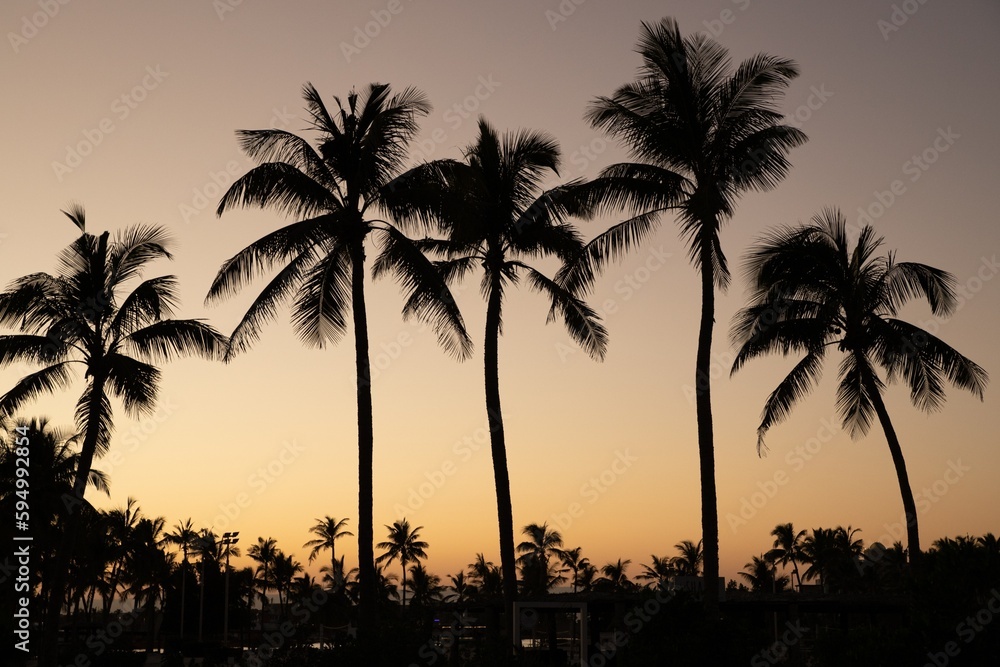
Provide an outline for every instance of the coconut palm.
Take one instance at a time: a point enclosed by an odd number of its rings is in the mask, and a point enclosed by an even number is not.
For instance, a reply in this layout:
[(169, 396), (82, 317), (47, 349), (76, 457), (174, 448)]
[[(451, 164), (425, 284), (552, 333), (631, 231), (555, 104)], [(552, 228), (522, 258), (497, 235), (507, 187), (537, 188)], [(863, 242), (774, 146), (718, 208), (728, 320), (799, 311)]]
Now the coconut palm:
[[(943, 407), (946, 380), (982, 399), (988, 377), (986, 371), (928, 332), (896, 317), (901, 309), (912, 299), (926, 299), (934, 315), (947, 315), (956, 309), (955, 280), (951, 274), (925, 264), (897, 261), (893, 253), (877, 254), (884, 241), (869, 224), (862, 228), (852, 249), (844, 216), (836, 209), (826, 209), (805, 225), (779, 228), (760, 239), (749, 251), (746, 268), (751, 290), (748, 306), (734, 316), (733, 339), (740, 347), (733, 365), (733, 373), (751, 359), (770, 353), (802, 352), (803, 357), (766, 400), (758, 433), (758, 451), (769, 428), (789, 415), (793, 405), (813, 388), (820, 377), (827, 350), (834, 345), (844, 354), (838, 373), (837, 410), (854, 439), (867, 434), (874, 415), (878, 418), (888, 443), (903, 501), (910, 560), (919, 558), (920, 550), (917, 512), (900, 443), (882, 398), (887, 383), (902, 379), (910, 391), (911, 402), (919, 409), (930, 412)], [(879, 377), (876, 367), (883, 368), (885, 380)]]
[(248, 557), (258, 563), (256, 574), (258, 583), (261, 589), (260, 594), (262, 612), (267, 604), (267, 590), (272, 587), (275, 562), (280, 551), (274, 538), (266, 538), (258, 537), (257, 542), (249, 547), (247, 553)]
[(645, 586), (652, 588), (665, 588), (673, 577), (678, 573), (672, 558), (667, 556), (658, 557), (654, 553), (651, 557), (651, 564), (642, 564), (643, 570), (640, 574), (636, 575), (636, 579), (649, 582)]
[(418, 563), (420, 559), (426, 559), (427, 555), (425, 549), (429, 546), (427, 542), (421, 540), (419, 532), (424, 526), (418, 526), (411, 528), (409, 522), (404, 518), (386, 526), (388, 530), (388, 540), (379, 543), (375, 546), (386, 551), (376, 559), (377, 563), (385, 562), (390, 565), (393, 560), (399, 560), (402, 568), (401, 603), (405, 608), (406, 602), (406, 571), (408, 562)]
[(623, 560), (619, 559), (614, 563), (608, 563), (600, 569), (603, 576), (595, 582), (595, 586), (614, 594), (629, 592), (635, 590), (636, 586), (628, 577), (626, 572), (628, 567), (631, 563), (630, 559)]
[(437, 161), (413, 170), (401, 180), (425, 195), (423, 199), (403, 201), (399, 206), (389, 203), (399, 221), (435, 221), (447, 239), (426, 241), (420, 246), (443, 257), (438, 266), (449, 281), (460, 280), (480, 266), (484, 270), (480, 288), (486, 301), (484, 349), (485, 395), (497, 500), (500, 556), (509, 633), (512, 627), (513, 603), (516, 596), (516, 568), (512, 506), (499, 382), (499, 342), (505, 293), (523, 277), (532, 289), (545, 294), (551, 306), (549, 320), (562, 319), (572, 337), (594, 358), (603, 358), (607, 336), (595, 312), (584, 302), (527, 262), (549, 256), (565, 261), (576, 255), (583, 246), (579, 236), (568, 220), (571, 214), (588, 214), (571, 195), (577, 182), (541, 190), (545, 178), (558, 175), (561, 154), (556, 141), (543, 133), (524, 131), (501, 134), (484, 119), (480, 119), (476, 141), (465, 149), (463, 162)]
[(177, 546), (182, 551), (181, 578), (181, 604), (180, 627), (180, 638), (184, 638), (185, 622), (186, 594), (187, 568), (189, 567), (188, 555), (198, 538), (198, 534), (193, 525), (192, 521), (189, 517), (186, 521), (177, 523), (172, 531), (165, 536), (167, 543)]
[(466, 577), (466, 572), (463, 570), (454, 575), (447, 575), (450, 582), (448, 586), (453, 592), (449, 595), (450, 601), (460, 603), (467, 602), (475, 598), (478, 592), (476, 586), (470, 581), (470, 577)]
[(461, 359), (471, 354), (471, 342), (449, 292), (424, 255), (394, 226), (375, 215), (386, 192), (395, 192), (398, 207), (403, 192), (393, 181), (405, 162), (407, 145), (417, 131), (417, 120), (431, 110), (424, 95), (411, 87), (393, 96), (387, 84), (372, 84), (361, 94), (351, 91), (344, 104), (336, 97), (337, 110), (332, 115), (314, 87), (308, 83), (304, 89), (307, 110), (318, 137), (318, 149), (301, 136), (275, 129), (237, 132), (244, 152), (261, 163), (236, 181), (219, 201), (218, 215), (237, 206), (267, 208), (297, 220), (247, 246), (223, 264), (206, 297), (209, 302), (231, 297), (255, 277), (280, 269), (256, 298), (233, 332), (228, 356), (247, 350), (258, 339), (262, 325), (275, 316), (278, 305), (293, 299), (291, 320), (297, 336), (307, 345), (319, 347), (338, 342), (349, 329), (348, 315), (352, 313), (355, 351), (359, 464), (359, 558), (363, 631), (374, 617), (376, 589), (373, 546), (373, 422), (367, 315), (364, 289), (366, 242), (372, 236), (382, 249), (379, 275), (394, 272), (408, 293), (403, 316), (415, 315), (431, 323), (445, 349)]
[(560, 548), (563, 544), (561, 535), (558, 531), (549, 529), (546, 521), (542, 524), (529, 524), (522, 529), (522, 533), (529, 538), (517, 545), (516, 549), (519, 554), (518, 561), (522, 569), (522, 585), (525, 593), (529, 595), (541, 595), (546, 593), (550, 587), (565, 580), (561, 569), (557, 569), (551, 561), (553, 557), (560, 559)]
[(426, 607), (442, 600), (445, 588), (442, 586), (440, 577), (428, 572), (422, 563), (417, 562), (409, 568), (412, 593), (410, 603), (413, 608)]
[(272, 580), (278, 593), (280, 613), (284, 618), (286, 605), (296, 576), (303, 571), (302, 565), (293, 556), (284, 554), (280, 549), (276, 549), (272, 566)]
[[(311, 548), (307, 561), (311, 564), (323, 549), (329, 549), (331, 553), (331, 573), (336, 574), (338, 571), (336, 566), (337, 562), (335, 546), (336, 540), (348, 536), (354, 536), (351, 532), (346, 530), (347, 519), (336, 519), (326, 515), (323, 519), (316, 519), (316, 523), (310, 528), (310, 532), (318, 536), (302, 545)], [(343, 583), (334, 580), (332, 585), (337, 586)]]
[(582, 556), (582, 547), (576, 547), (568, 550), (558, 549), (555, 552), (559, 559), (565, 571), (572, 572), (573, 593), (577, 593), (579, 582), (579, 576), (581, 572), (589, 563), (588, 559)]
[[(73, 364), (83, 365), (85, 385), (76, 408), (77, 427), (82, 434), (80, 455), (73, 487), (74, 499), (82, 503), (94, 459), (109, 451), (113, 426), (112, 396), (120, 399), (126, 414), (134, 417), (149, 415), (155, 408), (161, 371), (154, 365), (181, 356), (196, 355), (212, 359), (221, 358), (226, 346), (226, 339), (202, 321), (171, 319), (178, 300), (176, 278), (165, 276), (138, 281), (149, 263), (158, 259), (171, 259), (169, 234), (159, 226), (136, 225), (123, 229), (112, 238), (108, 231), (96, 236), (87, 232), (84, 208), (75, 206), (65, 213), (80, 231), (79, 237), (59, 254), (56, 273), (34, 273), (15, 280), (0, 296), (0, 325), (20, 330), (18, 334), (0, 336), (0, 368), (22, 361), (42, 365), (42, 369), (22, 378), (0, 398), (0, 416), (10, 416), (42, 394), (69, 388), (74, 381)], [(39, 664), (47, 667), (57, 660), (51, 651), (57, 630), (58, 608), (49, 608)], [(51, 574), (52, 604), (59, 604), (66, 586), (65, 571)], [(75, 536), (72, 529), (64, 530), (60, 546), (64, 551)]]
[(793, 568), (793, 574), (798, 586), (801, 586), (801, 579), (797, 563), (801, 560), (801, 552), (802, 540), (808, 531), (804, 530), (796, 532), (793, 527), (792, 523), (778, 524), (770, 533), (774, 538), (773, 547), (766, 555), (767, 559), (786, 568), (790, 562)]
[(635, 162), (614, 164), (604, 169), (591, 186), (591, 202), (632, 211), (632, 216), (591, 240), (580, 260), (560, 274), (560, 282), (576, 292), (587, 289), (602, 266), (649, 237), (658, 226), (662, 212), (674, 210), (687, 245), (690, 259), (700, 273), (702, 303), (695, 370), (695, 386), (706, 581), (705, 607), (714, 615), (717, 611), (718, 527), (710, 375), (716, 289), (725, 290), (731, 277), (720, 241), (720, 228), (734, 215), (737, 199), (748, 191), (764, 191), (775, 187), (789, 170), (787, 152), (807, 139), (801, 131), (781, 123), (780, 102), (784, 90), (799, 71), (791, 60), (758, 53), (733, 68), (727, 50), (703, 33), (682, 37), (677, 21), (668, 17), (655, 24), (643, 23), (637, 50), (643, 59), (636, 81), (620, 87), (611, 97), (597, 97), (586, 114), (590, 123), (623, 142)]
[[(671, 559), (671, 563), (679, 576), (698, 576), (701, 572), (705, 556), (702, 541), (700, 541), (696, 544), (689, 540), (684, 540), (675, 545), (679, 555)], [(706, 579), (706, 590), (709, 588)]]
[(486, 560), (484, 554), (478, 553), (474, 562), (469, 564), (470, 580), (476, 588), (476, 596), (485, 600), (503, 597), (504, 592), (502, 570), (491, 561)]
[(788, 584), (789, 580), (787, 576), (777, 576), (776, 563), (763, 554), (759, 556), (753, 556), (750, 562), (744, 565), (746, 570), (738, 573), (750, 586), (751, 591), (759, 593), (773, 593), (782, 592)]

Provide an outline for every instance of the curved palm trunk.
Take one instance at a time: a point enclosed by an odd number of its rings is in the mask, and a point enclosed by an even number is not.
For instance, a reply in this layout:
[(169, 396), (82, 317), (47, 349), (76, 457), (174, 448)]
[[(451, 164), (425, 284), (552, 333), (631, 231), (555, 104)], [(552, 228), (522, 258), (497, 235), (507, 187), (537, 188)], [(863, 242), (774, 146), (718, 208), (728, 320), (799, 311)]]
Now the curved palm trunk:
[(915, 502), (909, 481), (904, 458), (898, 439), (880, 394), (874, 383), (868, 380), (866, 384), (887, 441), (896, 472), (902, 498), (906, 521), (907, 538), (909, 559), (911, 564), (918, 560), (921, 554), (919, 541), (918, 520)]
[(66, 592), (67, 568), (70, 562), (69, 553), (71, 545), (76, 543), (79, 524), (73, 520), (73, 515), (78, 505), (82, 502), (97, 446), (99, 433), (101, 404), (104, 394), (105, 376), (101, 373), (95, 373), (92, 378), (89, 412), (90, 417), (87, 424), (73, 487), (73, 498), (63, 498), (66, 510), (57, 553), (59, 557), (51, 559), (52, 571), (50, 575), (51, 586), (48, 595), (44, 623), (43, 638), (39, 652), (39, 667), (56, 667), (58, 660), (58, 642), (61, 612)]
[(374, 561), (373, 506), (373, 418), (366, 308), (364, 294), (364, 266), (365, 254), (362, 239), (352, 244), (350, 253), (352, 262), (352, 303), (356, 353), (358, 442), (359, 456), (359, 527), (358, 533), (361, 631), (365, 635), (372, 636), (377, 620), (377, 587)]
[(491, 449), (496, 490), (505, 617), (505, 640), (509, 645), (513, 640), (513, 607), (516, 596), (516, 571), (511, 497), (499, 387), (498, 354), (498, 344), (501, 316), (501, 291), (498, 277), (491, 286), (487, 307), (484, 348), (485, 386), (486, 403), (491, 441)]
[(696, 360), (696, 406), (701, 488), (701, 512), (703, 548), (703, 562), (705, 586), (704, 601), (707, 614), (713, 619), (718, 616), (718, 592), (719, 560), (718, 523), (715, 471), (714, 440), (711, 405), (710, 380), (711, 349), (714, 324), (714, 276), (710, 241), (705, 239), (700, 248), (702, 300), (702, 308)]

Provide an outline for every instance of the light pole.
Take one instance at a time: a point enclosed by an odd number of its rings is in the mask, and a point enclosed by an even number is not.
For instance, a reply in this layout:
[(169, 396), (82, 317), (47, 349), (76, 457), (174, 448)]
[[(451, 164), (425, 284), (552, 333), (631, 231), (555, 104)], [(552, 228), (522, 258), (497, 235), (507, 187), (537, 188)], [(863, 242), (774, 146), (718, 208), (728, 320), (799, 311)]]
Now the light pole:
[(224, 594), (225, 598), (224, 617), (224, 645), (228, 645), (229, 598), (229, 559), (232, 545), (235, 545), (238, 541), (238, 531), (236, 532), (225, 532), (222, 537), (220, 543), (224, 548), (226, 558), (225, 585), (225, 590)]

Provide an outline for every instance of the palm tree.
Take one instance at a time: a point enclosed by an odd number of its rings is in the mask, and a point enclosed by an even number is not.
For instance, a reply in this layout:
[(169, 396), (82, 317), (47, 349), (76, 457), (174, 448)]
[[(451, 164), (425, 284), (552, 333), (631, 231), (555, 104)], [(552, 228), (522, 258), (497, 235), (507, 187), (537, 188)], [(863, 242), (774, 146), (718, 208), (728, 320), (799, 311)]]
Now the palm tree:
[(262, 613), (267, 603), (267, 590), (271, 587), (273, 580), (273, 572), (277, 557), (280, 551), (277, 547), (275, 539), (270, 537), (266, 539), (258, 537), (256, 543), (250, 546), (247, 552), (248, 557), (258, 563), (256, 575), (261, 589), (260, 595)]
[(632, 563), (630, 559), (623, 560), (619, 559), (614, 563), (608, 563), (601, 568), (602, 578), (594, 582), (614, 594), (624, 593), (634, 590), (636, 585), (629, 580), (626, 572), (628, 567)]
[(560, 549), (556, 550), (556, 554), (565, 570), (572, 572), (573, 594), (577, 593), (580, 573), (590, 563), (586, 557), (582, 557), (582, 547), (574, 547), (576, 548), (565, 550)]
[(508, 637), (512, 631), (513, 605), (517, 590), (512, 506), (499, 383), (499, 338), (501, 334), (504, 293), (524, 276), (532, 289), (545, 294), (551, 305), (549, 320), (562, 319), (572, 337), (594, 358), (603, 359), (608, 335), (595, 312), (570, 292), (526, 262), (552, 255), (566, 262), (583, 248), (578, 232), (566, 221), (571, 214), (588, 214), (571, 195), (577, 182), (541, 190), (545, 178), (558, 175), (560, 152), (557, 142), (546, 134), (524, 131), (500, 134), (484, 119), (479, 120), (477, 139), (464, 151), (464, 162), (439, 161), (414, 169), (401, 180), (426, 196), (415, 203), (407, 199), (397, 206), (390, 198), (390, 207), (397, 219), (401, 221), (434, 220), (447, 236), (445, 240), (426, 239), (420, 246), (445, 258), (438, 265), (447, 280), (460, 280), (480, 265), (484, 271), (481, 286), (486, 303), (484, 347), (485, 394), (497, 501), (501, 567), (503, 574)]
[(649, 582), (647, 586), (651, 588), (665, 588), (673, 577), (677, 575), (677, 570), (671, 557), (657, 557), (654, 553), (651, 557), (651, 564), (642, 564), (643, 572), (636, 576), (636, 579)]
[(521, 530), (529, 539), (518, 544), (516, 548), (519, 554), (518, 561), (522, 568), (522, 583), (525, 593), (529, 595), (541, 595), (546, 593), (551, 586), (565, 580), (560, 571), (553, 569), (550, 558), (560, 558), (560, 548), (563, 543), (559, 531), (549, 529), (546, 521), (542, 524), (529, 524)]
[(502, 570), (491, 561), (487, 561), (483, 553), (478, 553), (474, 562), (469, 564), (470, 578), (477, 590), (476, 595), (482, 599), (493, 599), (503, 596), (504, 591)]
[[(679, 555), (671, 559), (671, 563), (679, 576), (698, 576), (702, 568), (705, 556), (702, 541), (700, 541), (696, 544), (689, 540), (685, 540), (675, 545)], [(706, 578), (706, 590), (710, 587)]]
[[(127, 415), (135, 417), (149, 414), (155, 409), (160, 372), (154, 364), (181, 356), (196, 355), (212, 359), (221, 358), (227, 340), (202, 321), (170, 319), (178, 301), (176, 278), (170, 275), (144, 280), (126, 292), (152, 260), (173, 258), (169, 252), (170, 238), (162, 227), (137, 225), (120, 230), (112, 240), (108, 231), (97, 236), (87, 233), (84, 208), (76, 206), (64, 213), (80, 230), (80, 236), (59, 254), (59, 270), (54, 274), (34, 273), (15, 280), (0, 296), (0, 325), (18, 329), (20, 334), (0, 336), (0, 367), (17, 362), (39, 363), (44, 368), (22, 378), (0, 398), (0, 416), (12, 415), (37, 396), (72, 386), (72, 364), (84, 365), (86, 384), (76, 409), (77, 427), (83, 435), (73, 488), (74, 499), (82, 503), (94, 458), (108, 452), (113, 426), (112, 396), (120, 399)], [(46, 667), (57, 661), (50, 649), (55, 645), (59, 610), (50, 606), (39, 664)], [(61, 599), (67, 581), (58, 567), (51, 577), (54, 605)], [(75, 537), (70, 529), (64, 530), (61, 547), (64, 551)]]
[(404, 608), (406, 604), (406, 568), (408, 562), (419, 562), (419, 559), (426, 559), (427, 555), (425, 550), (428, 546), (427, 542), (420, 540), (419, 531), (423, 529), (423, 525), (411, 528), (407, 519), (403, 518), (386, 527), (388, 531), (388, 540), (379, 543), (375, 546), (386, 551), (376, 559), (377, 563), (385, 562), (390, 565), (393, 560), (399, 560), (402, 568), (401, 604)]
[[(337, 561), (335, 547), (336, 540), (346, 536), (354, 536), (351, 532), (346, 530), (347, 518), (338, 520), (326, 515), (323, 519), (316, 519), (316, 524), (309, 530), (318, 537), (307, 542), (302, 546), (311, 548), (308, 559), (309, 564), (318, 556), (321, 550), (328, 548), (331, 552), (331, 573), (335, 574), (337, 570), (336, 565)], [(334, 580), (332, 585), (337, 586), (344, 582)]]
[(276, 276), (264, 287), (233, 332), (228, 356), (244, 351), (258, 338), (263, 324), (274, 317), (278, 305), (294, 297), (291, 317), (296, 334), (307, 345), (319, 347), (338, 342), (348, 330), (348, 314), (352, 312), (355, 349), (359, 464), (359, 524), (358, 543), (361, 589), (362, 632), (374, 620), (376, 588), (373, 546), (373, 427), (367, 315), (364, 290), (366, 239), (372, 235), (382, 248), (381, 273), (394, 272), (410, 294), (403, 311), (430, 321), (447, 351), (462, 359), (471, 354), (471, 345), (459, 313), (447, 289), (423, 254), (394, 226), (372, 215), (388, 191), (401, 195), (393, 179), (404, 165), (407, 145), (417, 131), (417, 119), (431, 110), (424, 95), (411, 87), (394, 96), (386, 84), (371, 84), (362, 95), (351, 91), (344, 106), (336, 96), (337, 112), (332, 115), (314, 87), (307, 83), (303, 92), (313, 129), (319, 133), (318, 150), (302, 137), (277, 129), (238, 132), (242, 149), (261, 163), (235, 182), (221, 199), (218, 214), (237, 206), (268, 208), (297, 220), (249, 245), (223, 264), (205, 300), (211, 302), (232, 296), (255, 277), (281, 266)]
[(442, 601), (444, 588), (441, 584), (440, 576), (429, 573), (422, 563), (417, 562), (410, 567), (412, 595), (410, 605), (415, 608), (424, 607)]
[(180, 627), (180, 638), (183, 640), (185, 625), (186, 592), (187, 570), (189, 565), (188, 554), (198, 538), (198, 534), (193, 525), (192, 521), (189, 517), (186, 521), (177, 523), (173, 531), (165, 536), (167, 542), (180, 548), (183, 556), (181, 568), (181, 604)]
[(762, 554), (758, 556), (754, 556), (751, 561), (745, 564), (746, 571), (738, 573), (750, 586), (751, 591), (759, 593), (775, 593), (783, 591), (788, 583), (788, 576), (777, 576), (775, 561)]
[(713, 616), (717, 612), (718, 528), (710, 375), (716, 287), (724, 291), (731, 279), (720, 241), (720, 227), (734, 215), (736, 202), (743, 192), (772, 189), (788, 171), (787, 151), (807, 140), (803, 132), (783, 124), (779, 106), (782, 93), (799, 71), (792, 61), (759, 53), (733, 68), (726, 49), (701, 33), (683, 37), (674, 18), (664, 18), (657, 24), (643, 23), (637, 49), (643, 62), (636, 81), (620, 87), (611, 97), (598, 97), (587, 112), (588, 122), (624, 142), (635, 163), (618, 163), (605, 168), (590, 187), (590, 203), (632, 210), (635, 215), (594, 238), (578, 261), (560, 273), (558, 281), (576, 293), (588, 289), (601, 267), (649, 237), (659, 224), (661, 212), (676, 209), (681, 232), (688, 244), (690, 259), (700, 272), (702, 304), (695, 373), (695, 386), (701, 490), (703, 540), (705, 553), (706, 607)]
[(451, 600), (458, 603), (467, 602), (475, 598), (478, 592), (476, 587), (469, 579), (464, 570), (454, 575), (447, 575), (450, 582), (448, 587), (452, 589)]
[[(749, 360), (768, 353), (802, 352), (804, 356), (766, 400), (758, 433), (758, 450), (762, 448), (764, 435), (771, 426), (788, 416), (794, 403), (811, 390), (819, 378), (827, 349), (834, 344), (844, 355), (838, 374), (837, 409), (854, 439), (867, 434), (874, 414), (882, 426), (896, 471), (906, 517), (908, 549), (911, 562), (920, 556), (917, 512), (900, 443), (882, 398), (886, 383), (900, 379), (908, 386), (912, 403), (922, 411), (934, 411), (943, 407), (945, 379), (982, 399), (988, 377), (986, 371), (931, 334), (895, 316), (912, 299), (925, 298), (935, 316), (951, 313), (956, 306), (955, 281), (953, 275), (922, 263), (897, 262), (894, 254), (876, 255), (884, 241), (870, 225), (863, 226), (852, 250), (843, 214), (831, 208), (813, 217), (810, 224), (779, 229), (763, 237), (748, 253), (747, 272), (751, 287), (750, 303), (734, 317), (733, 338), (740, 348), (733, 365), (733, 373)], [(886, 380), (880, 379), (875, 366), (883, 368)]]
[(279, 596), (279, 605), (281, 616), (285, 617), (285, 606), (296, 576), (303, 571), (302, 565), (293, 556), (284, 554), (280, 549), (276, 549), (272, 568), (272, 579)]
[(796, 532), (793, 527), (792, 523), (778, 524), (770, 533), (774, 538), (773, 548), (766, 554), (767, 559), (785, 568), (790, 562), (793, 568), (793, 572), (797, 585), (801, 587), (801, 579), (798, 567), (798, 563), (801, 558), (801, 550), (802, 540), (807, 531), (803, 530)]

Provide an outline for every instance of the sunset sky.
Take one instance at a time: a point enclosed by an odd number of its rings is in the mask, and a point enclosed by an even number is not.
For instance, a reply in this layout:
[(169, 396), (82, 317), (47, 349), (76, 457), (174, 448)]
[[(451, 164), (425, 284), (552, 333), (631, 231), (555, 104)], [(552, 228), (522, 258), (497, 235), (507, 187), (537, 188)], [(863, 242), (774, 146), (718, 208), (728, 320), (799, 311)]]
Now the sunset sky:
[[(732, 263), (768, 226), (806, 221), (825, 206), (838, 206), (854, 224), (872, 223), (901, 260), (925, 262), (953, 273), (964, 291), (954, 316), (939, 320), (917, 304), (904, 312), (998, 377), (1000, 319), (1000, 232), (993, 195), (997, 190), (1000, 6), (990, 0), (946, 2), (727, 0), (693, 2), (370, 0), (348, 3), (242, 0), (164, 2), (11, 0), (1, 7), (4, 165), (0, 188), (0, 283), (34, 271), (55, 271), (55, 256), (78, 232), (58, 210), (80, 201), (93, 233), (141, 222), (165, 225), (174, 234), (176, 261), (157, 263), (148, 276), (175, 273), (181, 284), (180, 316), (204, 318), (228, 335), (263, 282), (218, 307), (202, 303), (223, 260), (286, 221), (270, 212), (236, 210), (219, 219), (213, 214), (224, 187), (252, 165), (238, 150), (234, 130), (280, 127), (308, 135), (300, 89), (310, 81), (328, 101), (375, 81), (420, 88), (434, 105), (413, 148), (413, 161), (457, 156), (473, 138), (479, 113), (500, 128), (549, 131), (563, 148), (562, 178), (591, 177), (627, 153), (582, 119), (588, 102), (633, 79), (640, 22), (675, 16), (684, 32), (708, 31), (740, 60), (760, 51), (794, 59), (801, 69), (782, 106), (810, 141), (790, 154), (793, 170), (775, 191), (745, 197), (721, 239)], [(592, 361), (557, 324), (546, 325), (547, 303), (527, 290), (509, 295), (500, 350), (501, 382), (516, 527), (547, 520), (596, 564), (629, 557), (633, 576), (650, 555), (675, 555), (674, 543), (701, 537), (693, 383), (699, 302), (698, 281), (671, 218), (650, 242), (601, 277), (589, 302), (605, 315), (611, 343), (605, 362)], [(308, 528), (321, 516), (347, 517), (357, 529), (357, 448), (353, 338), (325, 350), (307, 349), (295, 338), (284, 309), (254, 348), (228, 365), (188, 359), (165, 366), (156, 420), (130, 422), (118, 404), (112, 454), (94, 464), (111, 475), (111, 498), (89, 495), (99, 507), (119, 506), (136, 496), (145, 514), (240, 533), (242, 548), (267, 535), (304, 561)], [(460, 365), (439, 349), (431, 332), (401, 318), (402, 296), (390, 280), (367, 285), (374, 383), (376, 538), (404, 514), (430, 544), (428, 569), (442, 576), (462, 569), (479, 551), (499, 564), (495, 501), (484, 404), (481, 355), (485, 307), (475, 279), (459, 290), (459, 302), (477, 347), (476, 357)], [(717, 301), (713, 389), (722, 574), (731, 579), (751, 557), (769, 549), (774, 524), (791, 521), (798, 529), (851, 524), (866, 542), (900, 540), (901, 494), (881, 429), (856, 442), (840, 430), (833, 405), (838, 357), (831, 354), (821, 386), (768, 435), (769, 455), (756, 455), (756, 430), (763, 401), (795, 361), (781, 358), (755, 362), (730, 380), (729, 322), (746, 295), (737, 271), (732, 288)], [(940, 536), (1000, 531), (999, 470), (1000, 387), (988, 387), (985, 402), (950, 387), (944, 411), (926, 416), (897, 384), (886, 394), (918, 502), (924, 547)], [(70, 426), (83, 377), (71, 392), (38, 402), (28, 412)], [(616, 221), (608, 218), (579, 224), (587, 239)], [(17, 366), (0, 374), (3, 392), (30, 368)], [(337, 549), (356, 565), (356, 541), (347, 537)]]

